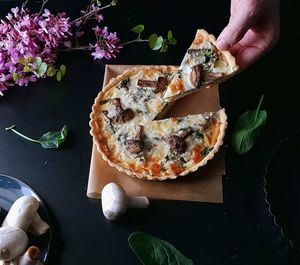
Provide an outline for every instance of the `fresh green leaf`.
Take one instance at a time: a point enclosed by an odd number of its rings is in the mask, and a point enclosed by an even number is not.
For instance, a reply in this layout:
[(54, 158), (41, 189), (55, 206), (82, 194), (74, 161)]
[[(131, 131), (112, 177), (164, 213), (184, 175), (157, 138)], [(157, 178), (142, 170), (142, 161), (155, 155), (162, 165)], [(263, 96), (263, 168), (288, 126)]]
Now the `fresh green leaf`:
[(17, 73), (13, 73), (13, 81), (17, 81), (19, 77)]
[(52, 66), (48, 68), (47, 71), (47, 76), (52, 77), (55, 75), (56, 75), (56, 71), (58, 71)]
[(160, 35), (158, 38), (157, 34), (153, 33), (155, 34), (150, 35), (148, 42), (151, 49), (154, 50), (159, 50), (161, 48), (164, 41), (164, 40)]
[(166, 40), (164, 40), (161, 47), (160, 52), (164, 53), (165, 52), (166, 52), (168, 48), (168, 44)]
[(144, 25), (142, 24), (138, 24), (140, 25), (137, 25), (131, 29), (132, 32), (140, 34), (138, 33), (140, 33), (144, 31)]
[(111, 4), (112, 6), (116, 6), (118, 2), (117, 0), (112, 0)]
[(42, 59), (39, 57), (35, 57), (33, 61), (33, 64), (37, 67), (39, 67), (42, 63)]
[(260, 110), (262, 102), (264, 96), (263, 94), (256, 110), (252, 110), (248, 111), (241, 115), (236, 124), (232, 138), (233, 147), (236, 153), (241, 154), (245, 153), (250, 150), (253, 146), (260, 132), (261, 128), (265, 123), (267, 118), (267, 112), (264, 110)]
[(96, 0), (97, 6), (101, 7), (99, 6), (101, 6), (101, 1), (100, 0)]
[(145, 265), (194, 265), (193, 261), (187, 258), (172, 245), (165, 241), (145, 233), (139, 232), (134, 232), (129, 236), (128, 241), (130, 246), (141, 262)]
[(38, 141), (42, 146), (43, 148), (48, 149), (57, 149), (60, 145), (66, 139), (67, 135), (67, 127), (65, 124), (61, 131), (57, 132), (48, 132), (43, 135)]
[(28, 60), (26, 58), (22, 57), (23, 58), (19, 58), (18, 62), (22, 64), (23, 65), (27, 65), (28, 64)]
[(23, 69), (24, 74), (25, 73), (30, 72), (32, 72), (32, 69), (27, 65), (25, 65)]
[(57, 81), (60, 82), (62, 78), (62, 74), (61, 71), (57, 71), (56, 76)]
[(64, 64), (60, 66), (60, 70), (62, 77), (64, 77), (66, 72), (66, 67)]
[(40, 139), (36, 140), (26, 136), (16, 130), (15, 129), (15, 125), (13, 125), (4, 129), (7, 131), (12, 131), (16, 134), (25, 139), (32, 142), (41, 144), (42, 147), (48, 149), (57, 149), (60, 145), (63, 141), (64, 142), (67, 136), (67, 126), (65, 125), (60, 132), (48, 132), (42, 135), (42, 136)]
[(167, 35), (168, 39), (168, 43), (171, 45), (176, 45), (177, 44), (177, 40), (175, 39), (171, 30), (168, 31), (168, 37)]
[(42, 62), (38, 67), (35, 72), (35, 74), (38, 76), (36, 77), (41, 77), (46, 73), (47, 69), (47, 64), (44, 62)]

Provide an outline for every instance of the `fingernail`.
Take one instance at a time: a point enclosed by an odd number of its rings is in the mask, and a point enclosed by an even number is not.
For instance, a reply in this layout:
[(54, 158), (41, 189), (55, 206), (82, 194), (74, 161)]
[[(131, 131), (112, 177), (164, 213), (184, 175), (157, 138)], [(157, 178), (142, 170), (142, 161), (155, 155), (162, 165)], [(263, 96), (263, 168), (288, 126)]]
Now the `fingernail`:
[(216, 44), (218, 49), (221, 50), (227, 50), (231, 47), (230, 46), (224, 39), (220, 39), (219, 41), (218, 39)]

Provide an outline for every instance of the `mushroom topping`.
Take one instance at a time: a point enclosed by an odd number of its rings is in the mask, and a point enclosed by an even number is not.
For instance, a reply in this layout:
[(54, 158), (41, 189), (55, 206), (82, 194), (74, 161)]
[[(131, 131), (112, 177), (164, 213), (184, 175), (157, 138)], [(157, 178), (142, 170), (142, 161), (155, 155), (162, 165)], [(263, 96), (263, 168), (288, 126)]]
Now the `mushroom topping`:
[(143, 196), (138, 196), (132, 197), (126, 196), (125, 190), (121, 186), (114, 183), (108, 183), (103, 189), (101, 194), (102, 208), (104, 216), (109, 220), (115, 220), (119, 218), (123, 214), (124, 214), (127, 208), (147, 208), (149, 205), (149, 201), (147, 197)]
[(0, 227), (0, 261), (9, 261), (14, 259), (20, 255), (24, 252), (28, 243), (28, 238), (26, 234), (22, 229), (14, 227), (10, 227), (8, 226), (6, 227)]
[(202, 80), (201, 76), (202, 68), (201, 70), (201, 65), (196, 65), (192, 67), (192, 70), (189, 77), (190, 83), (195, 87), (200, 87)]
[(155, 88), (157, 83), (157, 81), (147, 80), (139, 79), (137, 83), (138, 86), (143, 87), (151, 87)]
[(121, 124), (125, 123), (131, 120), (134, 116), (134, 112), (129, 108), (128, 108), (124, 110), (121, 104), (120, 99), (121, 98), (114, 98), (112, 101), (112, 109), (110, 112), (106, 111), (102, 111), (102, 112), (107, 119), (108, 119), (110, 124), (114, 123)]
[(210, 82), (215, 81), (222, 78), (223, 76), (223, 74), (221, 73), (214, 73), (206, 71), (203, 71), (202, 74), (203, 82), (207, 83)]
[(156, 88), (157, 92), (162, 92), (166, 90), (164, 89), (166, 89), (168, 85), (168, 81), (167, 78), (160, 76), (157, 81)]
[(22, 196), (15, 201), (11, 207), (9, 211), (2, 224), (3, 228), (5, 226), (16, 227), (21, 229), (26, 232), (29, 227), (31, 232), (32, 230), (34, 235), (40, 235), (44, 233), (49, 229), (49, 225), (44, 221), (40, 217), (37, 212), (39, 205), (39, 201), (33, 196)]
[(183, 132), (179, 135), (180, 136), (174, 135), (170, 136), (166, 138), (166, 141), (167, 143), (170, 147), (170, 151), (176, 155), (184, 153), (186, 151), (187, 147), (185, 140), (188, 136), (192, 134), (194, 132), (191, 130), (187, 130)]
[(27, 250), (19, 259), (17, 264), (20, 265), (42, 265), (42, 264), (38, 259), (40, 253), (40, 249), (39, 248), (35, 246), (32, 246), (27, 249)]
[(138, 127), (137, 125), (137, 130), (136, 135), (134, 139), (126, 140), (125, 142), (125, 146), (126, 148), (129, 153), (137, 155), (142, 153), (143, 152), (144, 142), (142, 139), (142, 136), (143, 126), (139, 125)]

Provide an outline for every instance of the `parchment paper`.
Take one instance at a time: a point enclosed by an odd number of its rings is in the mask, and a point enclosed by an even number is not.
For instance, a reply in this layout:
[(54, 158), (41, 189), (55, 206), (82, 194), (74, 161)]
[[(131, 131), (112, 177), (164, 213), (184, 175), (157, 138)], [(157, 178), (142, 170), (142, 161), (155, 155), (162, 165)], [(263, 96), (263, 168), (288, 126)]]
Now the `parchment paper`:
[[(133, 196), (143, 195), (153, 199), (160, 199), (204, 202), (223, 203), (222, 182), (222, 177), (225, 173), (225, 165), (222, 150), (203, 167), (192, 173), (174, 180), (156, 181), (140, 180), (120, 172), (114, 168), (109, 166), (107, 162), (103, 160), (95, 145), (93, 144), (87, 192), (87, 196), (91, 198), (100, 198), (102, 189), (104, 185), (110, 182), (114, 182), (120, 184), (125, 190), (128, 195)], [(208, 111), (215, 111), (219, 110), (219, 96), (218, 87), (217, 85), (207, 89), (203, 89), (198, 92), (180, 99), (174, 104), (165, 117), (180, 116), (184, 116), (190, 114), (196, 114)], [(105, 86), (110, 79), (120, 74), (126, 69), (133, 67), (133, 65), (106, 65), (103, 86)]]

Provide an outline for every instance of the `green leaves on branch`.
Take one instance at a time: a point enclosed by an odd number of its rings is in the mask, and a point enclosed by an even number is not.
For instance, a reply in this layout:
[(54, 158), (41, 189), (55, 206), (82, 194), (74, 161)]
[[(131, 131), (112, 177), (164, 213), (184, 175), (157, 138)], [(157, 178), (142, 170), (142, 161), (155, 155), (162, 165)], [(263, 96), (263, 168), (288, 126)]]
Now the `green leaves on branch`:
[(179, 251), (172, 245), (166, 241), (160, 239), (145, 233), (139, 232), (134, 232), (129, 236), (128, 241), (130, 246), (136, 255), (144, 265), (162, 265), (160, 264), (169, 265), (194, 265), (193, 261), (187, 258)]
[(43, 77), (46, 73), (46, 76), (51, 77), (56, 76), (57, 81), (61, 81), (62, 77), (64, 77), (66, 73), (66, 67), (65, 65), (61, 65), (59, 69), (57, 69), (53, 66), (48, 66), (45, 62), (44, 63), (40, 57), (37, 57), (33, 58), (20, 58), (18, 62), (24, 65), (22, 73), (13, 73), (13, 80), (15, 81), (22, 77), (24, 74), (28, 73), (32, 73), (38, 77), (38, 78)]
[(138, 34), (137, 38), (133, 40), (123, 43), (123, 45), (136, 42), (148, 42), (149, 46), (152, 50), (160, 50), (160, 52), (166, 52), (168, 49), (169, 45), (175, 45), (177, 44), (177, 40), (175, 39), (171, 30), (168, 31), (166, 39), (161, 36), (159, 36), (155, 33), (151, 34), (148, 39), (141, 39), (141, 33), (144, 31), (145, 27), (142, 23), (131, 28), (131, 31), (137, 34)]
[(267, 118), (267, 112), (264, 110), (260, 110), (264, 96), (263, 94), (256, 110), (252, 110), (248, 111), (241, 115), (236, 124), (232, 138), (233, 149), (234, 149), (236, 153), (241, 154), (245, 153), (250, 150), (253, 146), (260, 132), (261, 128), (265, 123)]
[(66, 73), (66, 67), (65, 65), (61, 65), (59, 69), (56, 69), (56, 68), (52, 66), (48, 68), (47, 72), (47, 76), (51, 77), (56, 76), (57, 81), (60, 82), (63, 76), (64, 77)]
[(41, 144), (42, 147), (46, 149), (57, 149), (60, 145), (63, 141), (64, 142), (67, 136), (67, 127), (65, 124), (61, 131), (57, 132), (48, 132), (42, 135), (42, 137), (37, 140), (30, 138), (15, 130), (15, 125), (13, 125), (4, 129), (7, 131), (11, 131), (23, 138), (27, 140), (32, 142)]
[(166, 52), (170, 44), (171, 45), (175, 45), (177, 44), (177, 40), (174, 37), (172, 31), (169, 30), (167, 36), (167, 38), (163, 38), (162, 36), (159, 36), (155, 33), (151, 34), (148, 41), (149, 45), (152, 50), (160, 50), (160, 52)]

